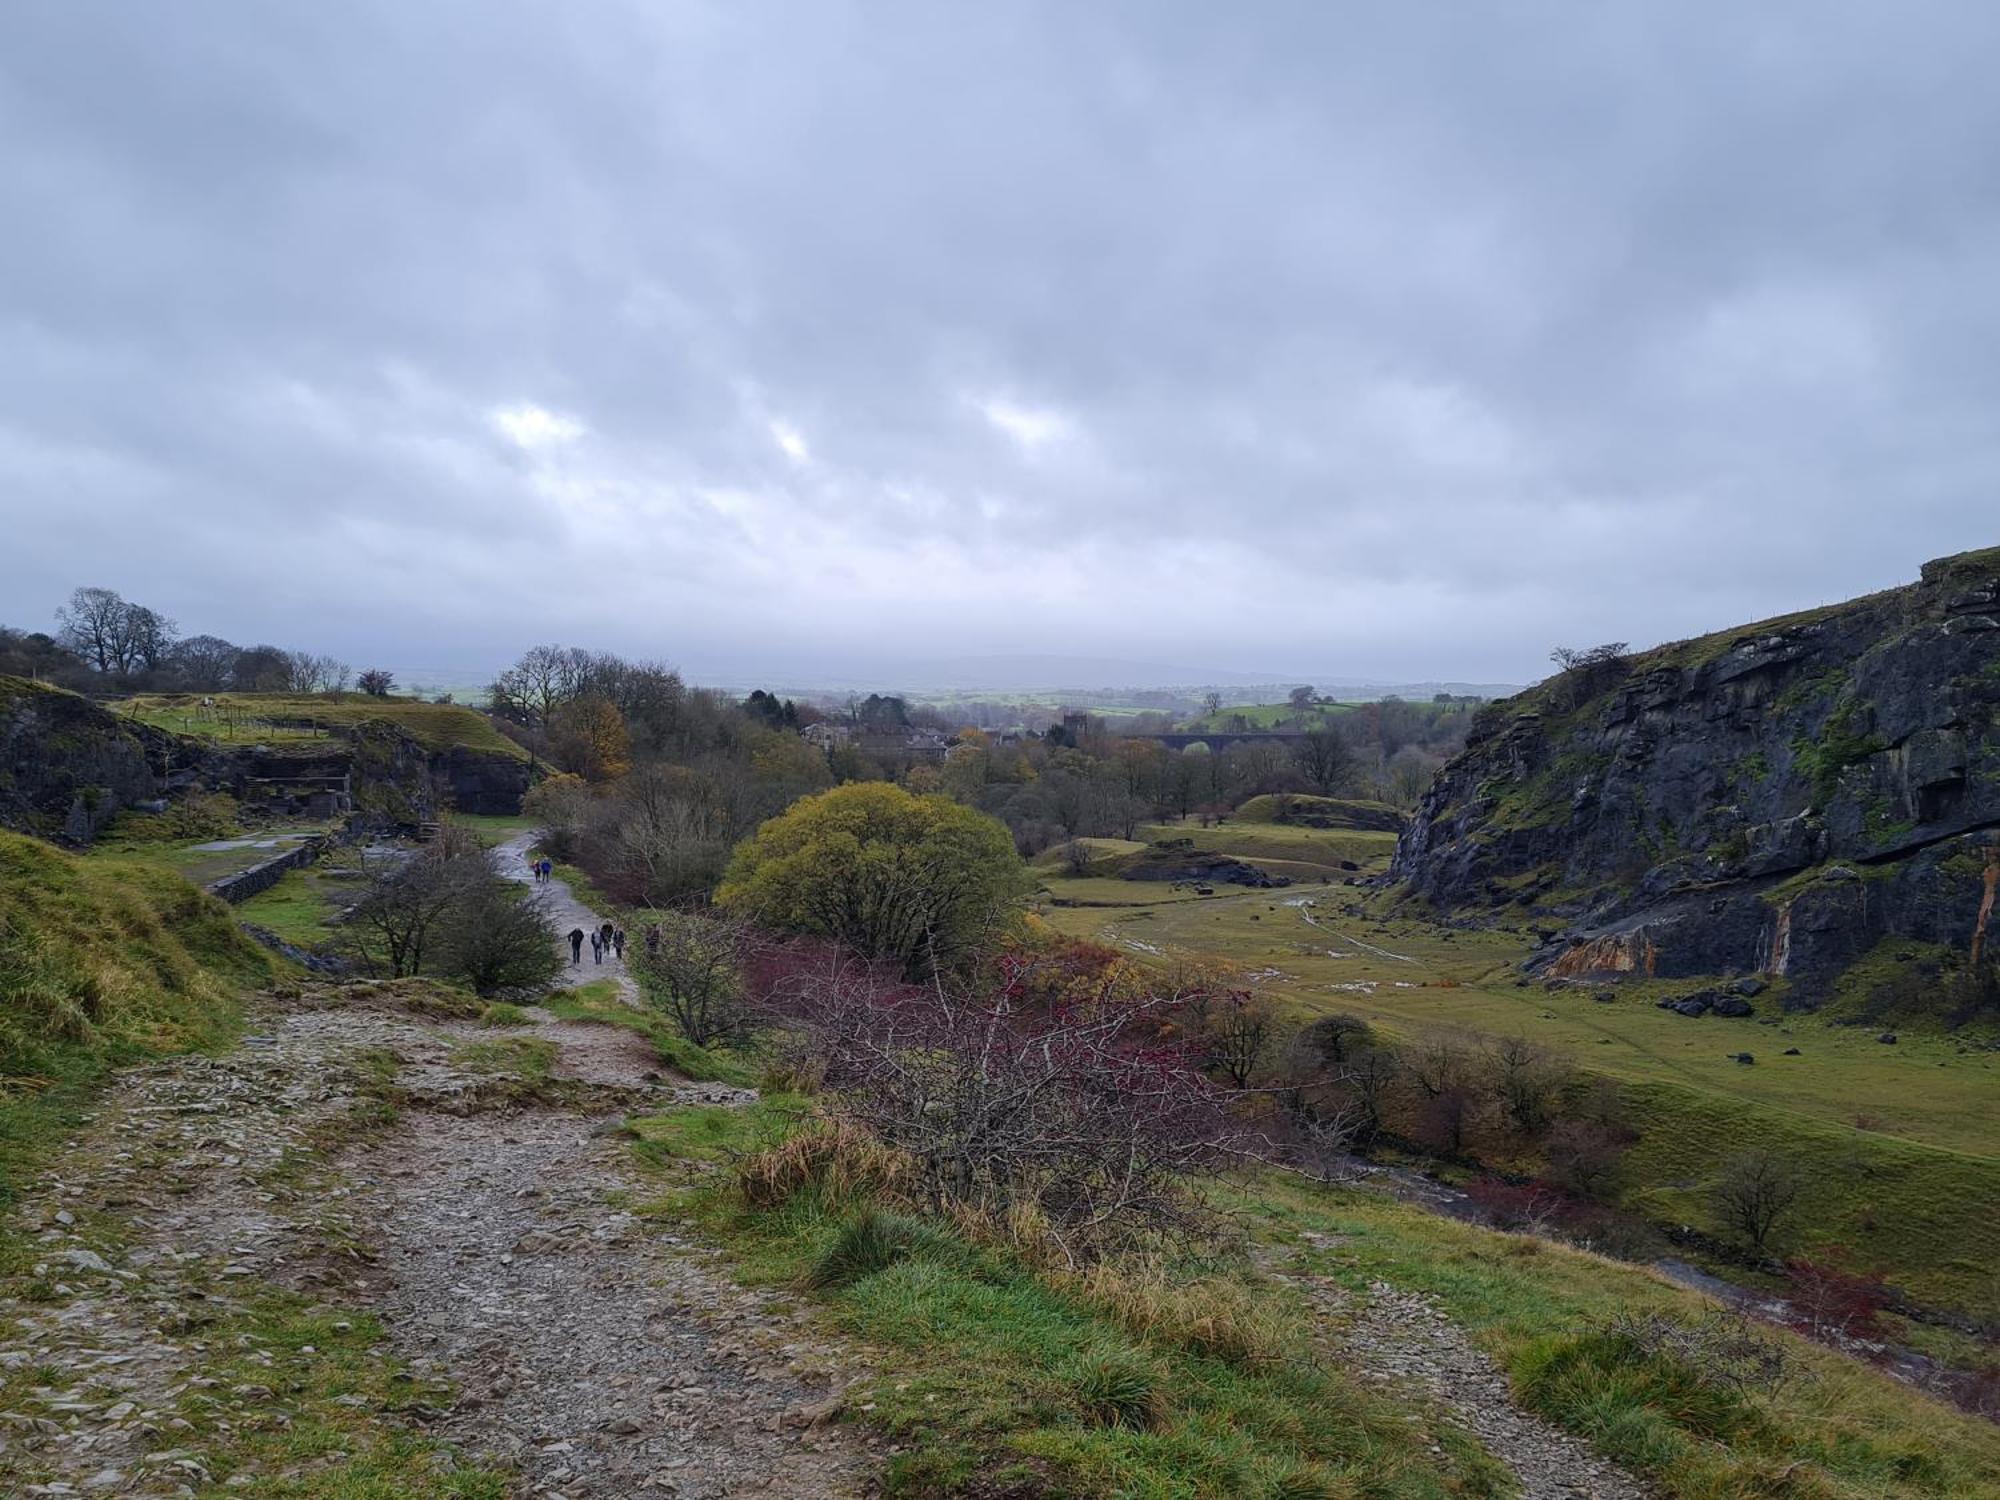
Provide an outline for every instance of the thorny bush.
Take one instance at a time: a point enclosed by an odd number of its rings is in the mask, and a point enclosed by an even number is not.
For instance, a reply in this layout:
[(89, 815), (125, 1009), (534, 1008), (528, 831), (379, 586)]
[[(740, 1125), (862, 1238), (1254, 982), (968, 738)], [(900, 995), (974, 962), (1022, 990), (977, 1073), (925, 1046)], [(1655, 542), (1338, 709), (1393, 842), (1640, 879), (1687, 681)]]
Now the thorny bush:
[(1195, 1228), (1201, 1215), (1185, 1179), (1216, 1168), (1239, 1148), (1222, 1093), (1203, 1072), (1198, 1055), (1173, 1023), (1191, 998), (1178, 992), (1146, 993), (1084, 951), (1005, 953), (975, 978), (910, 985), (827, 944), (794, 943), (766, 950), (753, 961), (750, 988), (773, 1022), (801, 1030), (824, 1067), (830, 1109), (847, 1125), (857, 1125), (911, 1163), (903, 1194), (931, 1213), (1037, 1226), (1060, 1262), (1076, 1268), (1156, 1233)]

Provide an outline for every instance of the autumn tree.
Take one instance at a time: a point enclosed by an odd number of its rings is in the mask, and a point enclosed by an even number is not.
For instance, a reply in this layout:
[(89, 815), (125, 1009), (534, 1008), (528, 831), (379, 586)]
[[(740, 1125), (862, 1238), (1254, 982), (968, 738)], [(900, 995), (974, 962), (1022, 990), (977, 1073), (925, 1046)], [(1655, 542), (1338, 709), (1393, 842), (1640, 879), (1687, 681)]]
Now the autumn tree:
[(566, 768), (590, 782), (606, 781), (625, 774), (631, 768), (631, 744), (628, 730), (616, 707), (608, 700), (595, 694), (582, 696), (560, 704), (549, 717), (548, 728), (553, 754)]
[(887, 783), (858, 782), (804, 798), (739, 845), (717, 894), (718, 905), (768, 927), (835, 939), (864, 957), (892, 962), (913, 978), (960, 965), (1012, 919), (1014, 902), (1026, 889), (1025, 875), (1011, 838), (999, 822), (939, 795), (919, 796)]

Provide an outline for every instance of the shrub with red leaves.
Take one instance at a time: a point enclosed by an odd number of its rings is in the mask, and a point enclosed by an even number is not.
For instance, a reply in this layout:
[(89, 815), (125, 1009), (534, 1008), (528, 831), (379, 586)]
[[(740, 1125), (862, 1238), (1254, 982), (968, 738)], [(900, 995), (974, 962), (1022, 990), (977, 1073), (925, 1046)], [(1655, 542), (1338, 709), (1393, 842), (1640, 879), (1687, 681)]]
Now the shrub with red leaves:
[(1891, 1299), (1882, 1271), (1853, 1272), (1836, 1263), (1840, 1252), (1836, 1247), (1817, 1260), (1797, 1255), (1786, 1262), (1786, 1273), (1791, 1285), (1791, 1301), (1805, 1327), (1818, 1335), (1837, 1334), (1853, 1338), (1874, 1339), (1883, 1335), (1878, 1316)]
[(967, 1209), (1000, 1221), (1033, 1221), (1066, 1259), (1078, 1264), (1139, 1233), (1189, 1227), (1193, 1208), (1183, 1178), (1218, 1166), (1236, 1145), (1225, 1096), (1203, 1073), (1198, 1055), (1166, 1025), (1190, 997), (1176, 993), (1130, 995), (1123, 985), (1093, 982), (1106, 968), (1093, 953), (1058, 954), (1055, 975), (1045, 954), (1005, 954), (977, 981), (908, 985), (827, 945), (785, 944), (752, 956), (750, 988), (772, 1020), (804, 1032), (832, 1093), (831, 1107), (909, 1156), (915, 1165), (915, 1191), (930, 1210)]

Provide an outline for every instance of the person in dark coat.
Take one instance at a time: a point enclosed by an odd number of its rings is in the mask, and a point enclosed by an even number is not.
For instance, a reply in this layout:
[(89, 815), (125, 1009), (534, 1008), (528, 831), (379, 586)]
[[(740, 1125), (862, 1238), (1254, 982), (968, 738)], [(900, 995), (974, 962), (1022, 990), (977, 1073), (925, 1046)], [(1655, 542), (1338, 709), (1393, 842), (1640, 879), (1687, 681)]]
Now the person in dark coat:
[(613, 948), (617, 958), (622, 961), (627, 938), (624, 928), (617, 928), (613, 934)]
[(593, 960), (598, 963), (602, 962), (604, 947), (602, 939), (599, 933), (593, 929), (590, 935), (590, 942), (593, 954)]
[(568, 935), (568, 939), (572, 953), (572, 965), (580, 963), (580, 954), (585, 934), (581, 928), (575, 928)]

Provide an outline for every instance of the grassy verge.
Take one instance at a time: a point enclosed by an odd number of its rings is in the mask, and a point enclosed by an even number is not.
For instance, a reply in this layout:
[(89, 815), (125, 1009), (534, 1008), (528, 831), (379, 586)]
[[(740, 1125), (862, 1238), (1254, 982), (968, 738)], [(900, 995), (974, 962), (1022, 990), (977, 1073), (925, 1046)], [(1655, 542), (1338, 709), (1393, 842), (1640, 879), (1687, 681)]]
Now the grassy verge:
[(1861, 1500), (1865, 1497), (1953, 1497), (2000, 1494), (2000, 1429), (1947, 1408), (1854, 1360), (1771, 1330), (1801, 1374), (1770, 1395), (1721, 1396), (1683, 1369), (1633, 1356), (1599, 1331), (1614, 1315), (1656, 1312), (1687, 1321), (1700, 1314), (1701, 1299), (1642, 1270), (1528, 1237), (1496, 1234), (1367, 1193), (1322, 1191), (1260, 1180), (1236, 1201), (1260, 1235), (1297, 1246), (1301, 1264), (1359, 1290), (1375, 1279), (1433, 1296), (1499, 1360), (1526, 1404), (1593, 1441), (1605, 1454), (1649, 1475), (1672, 1500), (1797, 1497), (1801, 1500)]
[(553, 994), (541, 1002), (543, 1008), (560, 1019), (624, 1027), (644, 1036), (664, 1065), (695, 1081), (723, 1083), (741, 1087), (754, 1086), (759, 1071), (756, 1058), (727, 1048), (702, 1048), (682, 1037), (666, 1018), (651, 1010), (629, 1006), (621, 1000), (614, 980), (599, 980)]
[(243, 936), (228, 908), (165, 869), (105, 857), (77, 858), (32, 838), (0, 831), (0, 1083), (0, 1206), (75, 1121), (91, 1087), (116, 1066), (180, 1051), (221, 1046), (236, 1033), (243, 989), (267, 983), (283, 970), (279, 961)]
[(939, 1226), (884, 1213), (863, 1195), (807, 1185), (768, 1209), (750, 1209), (723, 1167), (742, 1153), (777, 1142), (794, 1124), (801, 1101), (777, 1096), (747, 1110), (691, 1109), (636, 1121), (637, 1149), (661, 1186), (654, 1214), (695, 1219), (724, 1244), (747, 1281), (806, 1288), (826, 1322), (872, 1350), (875, 1374), (845, 1398), (849, 1415), (885, 1428), (902, 1448), (886, 1478), (891, 1495), (1041, 1493), (1081, 1496), (1299, 1497), (1364, 1495), (1391, 1500), (1505, 1495), (1506, 1476), (1468, 1441), (1445, 1428), (1423, 1429), (1395, 1404), (1361, 1389), (1303, 1335), (1303, 1298), (1279, 1283), (1254, 1288), (1215, 1275), (1219, 1266), (1181, 1261), (1133, 1280), (1067, 1281), (1039, 1274), (1006, 1250), (969, 1243)]

